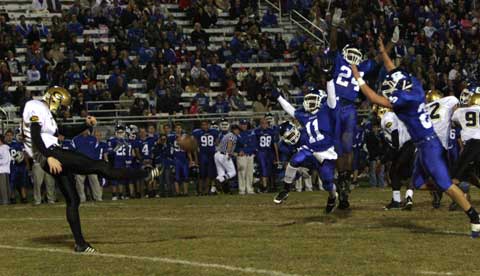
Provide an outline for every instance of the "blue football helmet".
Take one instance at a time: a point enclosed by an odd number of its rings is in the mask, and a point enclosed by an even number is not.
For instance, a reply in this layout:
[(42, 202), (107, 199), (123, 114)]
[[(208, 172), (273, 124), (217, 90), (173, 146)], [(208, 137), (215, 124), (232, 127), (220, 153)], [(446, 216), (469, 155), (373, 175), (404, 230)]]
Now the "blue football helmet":
[(212, 129), (219, 130), (219, 127), (216, 121), (211, 121), (210, 124), (210, 128)]
[(327, 95), (325, 91), (320, 89), (314, 89), (304, 96), (303, 106), (305, 110), (306, 111), (312, 113), (321, 107), (322, 103), (327, 97)]
[(381, 89), (383, 96), (387, 97), (388, 98), (392, 95), (394, 91), (398, 90), (409, 91), (413, 86), (413, 84), (409, 74), (408, 73), (404, 71), (399, 69), (395, 69), (388, 73), (385, 79), (382, 84)]
[(135, 125), (129, 125), (126, 129), (126, 131), (127, 135), (130, 140), (135, 140), (137, 137), (138, 131), (138, 127)]
[(466, 88), (462, 90), (459, 101), (460, 101), (461, 105), (468, 105), (470, 98), (475, 94), (480, 94), (480, 86), (476, 84), (468, 84)]
[(279, 133), (282, 138), (285, 142), (286, 143), (290, 145), (294, 145), (299, 142), (300, 136), (300, 132), (298, 128), (292, 123), (290, 121), (286, 121), (279, 126)]
[(126, 136), (126, 127), (122, 125), (117, 125), (115, 128), (115, 137), (119, 139), (124, 139)]

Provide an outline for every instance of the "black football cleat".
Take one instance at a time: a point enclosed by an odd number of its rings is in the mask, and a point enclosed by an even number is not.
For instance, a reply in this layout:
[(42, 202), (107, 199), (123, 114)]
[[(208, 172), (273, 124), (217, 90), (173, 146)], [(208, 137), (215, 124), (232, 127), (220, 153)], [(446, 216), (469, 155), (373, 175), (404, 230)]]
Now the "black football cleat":
[(390, 203), (388, 205), (384, 206), (384, 210), (400, 210), (402, 209), (401, 204), (400, 202), (395, 201), (392, 199)]
[(286, 190), (282, 190), (282, 191), (278, 193), (274, 199), (274, 203), (276, 204), (280, 204), (284, 203), (287, 199), (289, 195), (289, 192)]
[(449, 207), (449, 211), (458, 211), (459, 209), (459, 207), (457, 203), (456, 202), (452, 202)]
[(339, 200), (338, 209), (343, 210), (345, 210), (349, 208), (350, 206), (350, 204), (348, 200), (348, 193), (345, 191), (341, 191), (339, 195)]
[(431, 192), (432, 198), (432, 207), (435, 209), (439, 209), (441, 204), (441, 200), (443, 195), (443, 193), (439, 191), (433, 191)]
[(75, 252), (80, 253), (82, 253), (93, 254), (97, 252), (97, 250), (93, 248), (90, 244), (87, 243), (81, 246), (79, 245), (75, 245), (75, 249), (74, 247)]
[(335, 210), (336, 206), (336, 200), (338, 196), (337, 194), (334, 198), (328, 197), (327, 204), (325, 209), (325, 213), (328, 214), (332, 213)]

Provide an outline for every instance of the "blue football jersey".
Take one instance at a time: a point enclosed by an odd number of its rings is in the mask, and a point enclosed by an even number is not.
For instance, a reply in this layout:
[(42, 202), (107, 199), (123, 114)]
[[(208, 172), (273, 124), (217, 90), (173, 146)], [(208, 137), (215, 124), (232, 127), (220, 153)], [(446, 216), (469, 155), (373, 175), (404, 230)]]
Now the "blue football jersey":
[(451, 150), (460, 151), (460, 146), (458, 141), (461, 137), (460, 132), (461, 134), (461, 128), (459, 127), (452, 128), (450, 130), (449, 140), (448, 149)]
[(96, 147), (95, 145), (96, 160), (103, 160), (104, 158), (104, 154), (108, 153), (108, 147), (107, 143), (103, 142), (97, 142)]
[(14, 140), (10, 144), (6, 144), (10, 147), (9, 152), (10, 150), (11, 160), (11, 168), (25, 166), (26, 164), (24, 160), (22, 162), (18, 163), (15, 161), (16, 156), (19, 154), (24, 154), (24, 145)]
[(153, 148), (156, 142), (153, 137), (148, 137), (144, 140), (140, 139), (137, 139), (135, 146), (139, 151), (140, 155), (140, 157), (144, 160), (152, 160), (153, 156)]
[(356, 150), (360, 150), (363, 148), (365, 135), (365, 131), (363, 128), (357, 127), (355, 136), (354, 141), (353, 148), (358, 149)]
[(273, 149), (274, 144), (276, 140), (276, 136), (274, 130), (270, 128), (264, 129), (260, 128), (256, 128), (254, 132), (257, 138), (257, 145), (258, 151), (272, 151)]
[(129, 167), (132, 165), (133, 155), (133, 145), (126, 139), (121, 139), (114, 137), (107, 141), (108, 146), (108, 150), (112, 153), (114, 159), (113, 161), (114, 167)]
[(61, 148), (65, 150), (74, 150), (73, 143), (72, 145), (72, 140), (68, 139), (64, 139), (64, 140), (61, 144)]
[(200, 154), (207, 153), (214, 153), (215, 151), (216, 146), (215, 148), (216, 141), (219, 135), (219, 134), (218, 130), (212, 129), (205, 131), (202, 129), (194, 129), (192, 133), (193, 137), (195, 138), (198, 143)]
[[(341, 99), (347, 100), (351, 102), (355, 102), (359, 94), (360, 89), (356, 80), (353, 75), (350, 64), (343, 58), (341, 51), (337, 51), (335, 55), (335, 66), (333, 76), (335, 84), (335, 91), (337, 96)], [(358, 65), (358, 70), (361, 77), (362, 77), (375, 69), (376, 63), (374, 60), (366, 60)]]
[(416, 78), (412, 77), (412, 83), (413, 85), (411, 91), (396, 90), (389, 99), (393, 106), (393, 110), (400, 120), (405, 124), (413, 142), (418, 142), (429, 136), (434, 136), (435, 134), (429, 113), (425, 110), (425, 93), (421, 84)]
[(167, 142), (170, 144), (172, 152), (174, 159), (179, 159), (186, 160), (187, 158), (187, 154), (183, 149), (182, 150), (178, 144), (177, 139), (177, 134), (174, 132), (172, 132), (168, 134), (167, 138)]
[(324, 151), (333, 146), (337, 131), (336, 122), (336, 109), (331, 109), (327, 104), (323, 104), (315, 115), (305, 111), (302, 107), (296, 110), (294, 116), (304, 128), (303, 129), (309, 138), (305, 140), (305, 145), (314, 151)]

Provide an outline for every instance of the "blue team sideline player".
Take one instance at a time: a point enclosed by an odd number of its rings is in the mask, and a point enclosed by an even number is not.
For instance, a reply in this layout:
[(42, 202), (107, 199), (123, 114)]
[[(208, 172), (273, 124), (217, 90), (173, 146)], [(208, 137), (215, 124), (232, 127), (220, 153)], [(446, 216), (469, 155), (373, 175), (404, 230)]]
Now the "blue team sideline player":
[[(158, 139), (155, 135), (149, 135), (146, 128), (140, 126), (138, 134), (139, 135), (135, 145), (135, 152), (139, 162), (139, 165), (144, 169), (153, 169), (153, 150), (154, 146)], [(155, 181), (151, 181), (148, 183), (139, 183), (139, 186), (137, 190), (137, 194), (142, 192), (142, 188), (146, 189), (145, 195), (148, 199), (148, 197), (155, 197), (154, 186)], [(141, 188), (142, 184), (146, 184), (146, 187), (142, 187)]]
[[(192, 154), (185, 151), (181, 148), (178, 142), (182, 137), (182, 136), (186, 135), (180, 123), (175, 124), (175, 131), (168, 134), (167, 138), (168, 142), (173, 148), (173, 155), (175, 162), (175, 190), (177, 195), (188, 195), (189, 168), (195, 164)], [(180, 192), (180, 185), (183, 185), (183, 192)]]
[(199, 187), (198, 191), (200, 195), (207, 195), (210, 189), (211, 183), (216, 177), (216, 170), (214, 158), (216, 145), (217, 140), (219, 135), (219, 131), (210, 127), (208, 121), (202, 121), (200, 129), (194, 129), (191, 135), (195, 138), (198, 145), (198, 152), (199, 174)]
[[(126, 168), (130, 167), (132, 147), (128, 141), (126, 135), (126, 127), (122, 125), (118, 125), (115, 129), (115, 136), (110, 138), (107, 142), (109, 154), (113, 160), (109, 160), (112, 164), (114, 168)], [(111, 180), (112, 188), (112, 200), (124, 199), (128, 199), (128, 196), (124, 195), (125, 191), (125, 187), (128, 183), (128, 180)]]
[[(289, 146), (291, 151), (297, 151), (291, 158), (288, 166), (297, 168), (302, 167), (313, 169), (317, 169), (325, 191), (329, 192), (329, 196), (327, 200), (326, 213), (330, 213), (334, 210), (337, 196), (336, 189), (334, 182), (335, 163), (335, 159), (325, 159), (321, 164), (314, 156), (312, 150), (308, 148), (309, 140), (310, 138), (305, 128), (299, 130), (296, 126), (289, 122), (285, 122), (280, 125), (279, 130), (283, 140)], [(295, 180), (297, 171), (289, 170), (287, 169), (284, 179), (285, 188), (273, 201), (278, 204), (282, 203), (287, 199), (289, 190), (294, 180)]]
[[(262, 191), (265, 192), (268, 190), (269, 178), (271, 178), (273, 174), (274, 168), (274, 164), (278, 164), (279, 160), (279, 154), (278, 147), (276, 143), (276, 134), (272, 127), (271, 129), (268, 122), (265, 117), (260, 120), (260, 126), (254, 130), (255, 135), (257, 139), (257, 161), (259, 165), (260, 172), (262, 185)], [(273, 190), (274, 183), (270, 183), (270, 189)]]
[(405, 72), (396, 68), (384, 47), (383, 42), (379, 39), (379, 50), (382, 56), (387, 73), (386, 77), (382, 84), (382, 90), (383, 96), (377, 95), (375, 91), (370, 88), (361, 77), (355, 64), (352, 64), (352, 71), (364, 95), (373, 103), (392, 109), (401, 121), (405, 124), (412, 139), (417, 149), (417, 154), (414, 165), (414, 169), (412, 179), (413, 185), (418, 189), (426, 189), (429, 176), (433, 179), (436, 185), (463, 209), (470, 219), (471, 225), (471, 234), (474, 239), (480, 235), (480, 222), (478, 213), (465, 197), (461, 189), (457, 185), (452, 185), (452, 181), (448, 172), (448, 168), (442, 145), (435, 133), (429, 115), (425, 109), (425, 93), (420, 82), (414, 77), (410, 76)]
[[(326, 162), (334, 161), (338, 158), (334, 148), (335, 135), (337, 131), (336, 116), (336, 111), (337, 103), (334, 83), (332, 79), (331, 72), (333, 64), (331, 59), (326, 58), (323, 61), (322, 67), (326, 74), (327, 82), (327, 93), (320, 90), (316, 93), (312, 92), (304, 96), (303, 107), (296, 110), (283, 97), (279, 95), (277, 90), (274, 90), (272, 95), (278, 100), (282, 107), (289, 115), (298, 120), (305, 130), (308, 139), (301, 140), (305, 148), (312, 152), (311, 153), (322, 165)], [(290, 181), (289, 177), (295, 176), (300, 162), (307, 156), (301, 156), (300, 160), (294, 159), (295, 162), (287, 164), (285, 180)], [(275, 199), (275, 203), (281, 203), (287, 198), (290, 185), (286, 181), (285, 189), (278, 194)], [(305, 149), (300, 155), (306, 155)], [(326, 97), (326, 103), (323, 101)]]
[(16, 201), (15, 191), (18, 191), (22, 203), (27, 203), (27, 192), (26, 188), (27, 182), (27, 163), (28, 158), (25, 158), (24, 153), (24, 148), (20, 131), (16, 130), (17, 134), (14, 140), (14, 134), (12, 130), (8, 129), (5, 133), (5, 140), (6, 144), (10, 147), (11, 162), (10, 167), (10, 192), (11, 190), (10, 198), (10, 202), (15, 205)]

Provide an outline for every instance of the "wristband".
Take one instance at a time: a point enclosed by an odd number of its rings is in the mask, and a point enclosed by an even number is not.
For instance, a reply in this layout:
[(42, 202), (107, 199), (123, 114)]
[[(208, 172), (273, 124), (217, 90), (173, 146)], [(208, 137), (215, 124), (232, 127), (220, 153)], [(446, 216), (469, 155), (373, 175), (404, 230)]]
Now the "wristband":
[(367, 83), (363, 80), (364, 79), (360, 77), (360, 78), (357, 79), (357, 82), (359, 86), (360, 87), (366, 84)]

